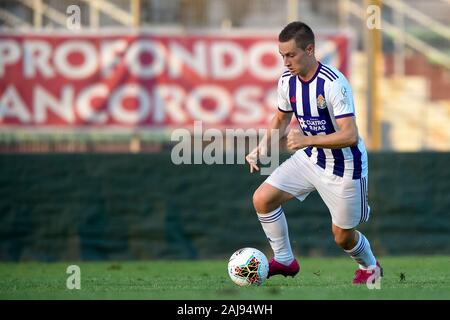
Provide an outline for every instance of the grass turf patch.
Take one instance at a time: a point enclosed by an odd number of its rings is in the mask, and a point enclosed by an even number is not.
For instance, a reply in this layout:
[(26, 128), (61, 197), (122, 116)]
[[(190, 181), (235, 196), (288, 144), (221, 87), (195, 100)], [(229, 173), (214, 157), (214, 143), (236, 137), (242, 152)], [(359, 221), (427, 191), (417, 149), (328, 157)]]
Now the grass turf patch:
[[(201, 300), (205, 299), (226, 300), (281, 299), (285, 300), (318, 299), (450, 299), (450, 258), (445, 256), (418, 256), (416, 257), (385, 257), (379, 259), (385, 271), (380, 290), (370, 290), (365, 286), (355, 286), (351, 284), (356, 265), (351, 259), (345, 257), (339, 258), (300, 258), (301, 272), (294, 278), (287, 278), (280, 276), (272, 277), (259, 287), (238, 287), (229, 278), (227, 272), (227, 260), (153, 261), (119, 262), (88, 262), (42, 263), (38, 262), (0, 263), (0, 299), (120, 299)], [(78, 265), (81, 270), (81, 290), (68, 290), (65, 283), (70, 275), (65, 272), (70, 264)]]

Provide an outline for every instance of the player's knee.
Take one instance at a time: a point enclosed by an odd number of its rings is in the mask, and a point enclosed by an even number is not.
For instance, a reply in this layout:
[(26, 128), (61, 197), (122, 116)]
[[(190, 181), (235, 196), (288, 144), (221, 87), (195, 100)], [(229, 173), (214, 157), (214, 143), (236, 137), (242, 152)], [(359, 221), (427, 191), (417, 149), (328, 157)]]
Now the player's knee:
[(256, 211), (257, 212), (261, 212), (265, 211), (262, 209), (265, 208), (265, 203), (266, 201), (262, 191), (259, 190), (261, 189), (258, 189), (254, 192), (253, 197), (253, 204)]
[(339, 247), (346, 249), (344, 250), (351, 249), (353, 243), (353, 238), (350, 233), (346, 232), (335, 232), (334, 235), (334, 239), (336, 243)]
[(271, 202), (266, 192), (260, 188), (258, 188), (253, 195), (253, 204), (256, 211), (256, 212), (261, 213), (266, 213), (272, 211), (273, 204)]
[(348, 246), (348, 239), (344, 236), (340, 234), (336, 235), (335, 233), (334, 238), (335, 242), (339, 247), (343, 248)]
[(345, 238), (340, 235), (336, 235), (335, 233), (334, 238), (334, 240), (336, 244), (340, 247), (341, 247), (346, 244)]

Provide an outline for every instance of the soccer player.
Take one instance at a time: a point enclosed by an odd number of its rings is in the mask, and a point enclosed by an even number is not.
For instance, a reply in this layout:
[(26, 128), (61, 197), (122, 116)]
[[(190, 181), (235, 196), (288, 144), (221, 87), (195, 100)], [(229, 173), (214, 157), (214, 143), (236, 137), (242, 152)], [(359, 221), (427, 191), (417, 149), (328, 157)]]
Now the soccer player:
[[(280, 165), (259, 187), (253, 195), (253, 203), (263, 229), (274, 252), (274, 256), (269, 263), (269, 277), (279, 274), (286, 276), (294, 276), (299, 272), (300, 267), (291, 250), (286, 218), (281, 205), (294, 197), (302, 201), (313, 191), (317, 191), (327, 206), (331, 215), (333, 233), (336, 244), (359, 264), (353, 280), (353, 284), (366, 284), (369, 279), (374, 281), (382, 275), (382, 269), (373, 254), (367, 238), (360, 232), (355, 229), (359, 224), (367, 221), (370, 213), (368, 202), (368, 161), (366, 149), (359, 135), (355, 119), (355, 111), (351, 88), (345, 76), (334, 67), (320, 63), (315, 57), (315, 41), (313, 31), (303, 22), (291, 22), (279, 34), (279, 51), (288, 70), (281, 75), (278, 82), (278, 110), (271, 122), (266, 139), (266, 144), (270, 140), (273, 129), (278, 129), (281, 137), (285, 135), (293, 114), (298, 121), (299, 129), (290, 130), (287, 136), (287, 147), (295, 152), (291, 157)], [(246, 156), (251, 172), (260, 170), (257, 163), (259, 155), (265, 153), (265, 145), (261, 144)]]

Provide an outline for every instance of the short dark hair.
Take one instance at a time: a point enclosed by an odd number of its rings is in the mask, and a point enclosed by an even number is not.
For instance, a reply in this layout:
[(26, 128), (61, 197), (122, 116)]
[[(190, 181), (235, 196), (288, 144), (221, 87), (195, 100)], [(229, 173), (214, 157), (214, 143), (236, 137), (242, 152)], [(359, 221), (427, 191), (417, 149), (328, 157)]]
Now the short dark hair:
[(286, 42), (292, 40), (290, 39), (295, 39), (296, 45), (299, 49), (300, 47), (304, 51), (309, 44), (315, 44), (315, 39), (314, 34), (312, 30), (309, 26), (304, 23), (299, 21), (288, 23), (280, 33), (278, 38), (279, 42)]

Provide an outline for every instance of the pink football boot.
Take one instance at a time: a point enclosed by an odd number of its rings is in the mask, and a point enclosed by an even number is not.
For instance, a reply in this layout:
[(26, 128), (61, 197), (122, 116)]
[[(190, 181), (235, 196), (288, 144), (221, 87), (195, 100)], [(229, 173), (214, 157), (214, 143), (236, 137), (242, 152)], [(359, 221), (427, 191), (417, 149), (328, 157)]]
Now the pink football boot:
[(296, 259), (295, 259), (287, 266), (278, 262), (273, 258), (269, 261), (269, 266), (268, 279), (272, 276), (280, 274), (281, 275), (294, 277), (299, 271), (300, 267)]
[(379, 277), (383, 277), (383, 269), (380, 265), (378, 261), (376, 263), (377, 268), (370, 270), (357, 269), (355, 273), (355, 278), (354, 278), (352, 283), (355, 284), (366, 284), (369, 279), (374, 273), (378, 268), (379, 274), (380, 275), (376, 277), (372, 280), (372, 284), (376, 282), (374, 281)]

